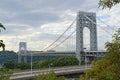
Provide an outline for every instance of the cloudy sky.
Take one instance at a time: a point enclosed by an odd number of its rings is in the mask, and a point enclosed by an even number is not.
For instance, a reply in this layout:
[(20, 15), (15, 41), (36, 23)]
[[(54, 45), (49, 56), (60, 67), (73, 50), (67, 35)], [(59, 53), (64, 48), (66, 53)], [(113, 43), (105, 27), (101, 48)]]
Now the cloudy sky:
[[(6, 27), (6, 31), (1, 30), (3, 31), (0, 34), (0, 39), (3, 39), (5, 44), (6, 44), (6, 48), (7, 50), (11, 50), (18, 51), (19, 46), (19, 42), (27, 42), (27, 48), (30, 50), (41, 50), (45, 48), (46, 47), (60, 36), (72, 22), (76, 17), (77, 12), (80, 11), (95, 12), (97, 16), (98, 41), (98, 46), (99, 50), (103, 50), (104, 48), (104, 43), (111, 40), (111, 35), (119, 28), (120, 22), (120, 9), (119, 11), (120, 5), (118, 5), (114, 6), (111, 10), (107, 9), (103, 10), (100, 8), (98, 8), (98, 0), (0, 0), (0, 22)], [(70, 45), (67, 44), (68, 42), (64, 43), (59, 49), (67, 48), (68, 45), (70, 47), (67, 49), (75, 49), (75, 33), (71, 40), (69, 40), (69, 43)], [(85, 37), (84, 41), (85, 47), (87, 47), (89, 50), (89, 31), (86, 27), (84, 30), (84, 37)], [(75, 29), (75, 24), (74, 24), (72, 29), (71, 31)], [(103, 23), (98, 20), (98, 19), (100, 19), (105, 22)], [(68, 35), (69, 35), (70, 31), (64, 36), (64, 37)], [(74, 43), (72, 43), (73, 40)], [(105, 26), (108, 25), (110, 26)]]

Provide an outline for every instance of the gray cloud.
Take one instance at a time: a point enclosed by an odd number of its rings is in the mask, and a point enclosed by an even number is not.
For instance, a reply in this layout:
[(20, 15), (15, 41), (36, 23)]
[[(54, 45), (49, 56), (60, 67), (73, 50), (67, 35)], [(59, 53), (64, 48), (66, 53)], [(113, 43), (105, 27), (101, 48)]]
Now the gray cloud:
[[(0, 5), (0, 22), (2, 22), (5, 26), (7, 29), (6, 31), (2, 31), (1, 36), (0, 34), (1, 38), (2, 39), (8, 44), (8, 48), (7, 46), (8, 49), (12, 49), (16, 51), (19, 49), (15, 47), (14, 46), (18, 46), (19, 41), (27, 41), (29, 45), (30, 49), (34, 49), (37, 50), (37, 48), (41, 48), (45, 47), (56, 39), (70, 24), (76, 17), (76, 15), (79, 10), (82, 11), (89, 11), (96, 12), (98, 17), (104, 21), (112, 27), (114, 27), (114, 30), (119, 27), (119, 17), (120, 11), (118, 10), (120, 6), (118, 6), (114, 7), (111, 11), (107, 10), (102, 10), (98, 8), (98, 0), (97, 1), (95, 0), (1, 0)], [(103, 31), (101, 30), (103, 29), (98, 28), (98, 40), (100, 49), (104, 49), (103, 44), (104, 46), (104, 42), (111, 39), (111, 38), (108, 39), (104, 37), (106, 39), (101, 38), (102, 36), (107, 35), (107, 33)], [(99, 22), (97, 22), (101, 25), (102, 25), (105, 30), (107, 30), (109, 29)], [(109, 28), (110, 33), (112, 34), (115, 32)], [(32, 47), (31, 45), (37, 45), (36, 47), (36, 48)], [(61, 46), (61, 48), (67, 46), (67, 44), (63, 45), (65, 46)], [(13, 45), (12, 47), (10, 46), (9, 45)], [(62, 37), (65, 38), (65, 37), (66, 36)], [(89, 45), (87, 44), (86, 44), (87, 46)], [(41, 44), (39, 45), (36, 44)], [(73, 47), (72, 45), (71, 48)]]

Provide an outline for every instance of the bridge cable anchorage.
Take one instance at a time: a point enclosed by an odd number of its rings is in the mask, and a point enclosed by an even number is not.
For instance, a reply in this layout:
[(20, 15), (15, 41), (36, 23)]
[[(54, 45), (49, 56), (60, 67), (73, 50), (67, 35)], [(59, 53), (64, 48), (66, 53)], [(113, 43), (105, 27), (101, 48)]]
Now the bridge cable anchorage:
[(60, 45), (72, 36), (76, 31), (75, 29), (70, 35), (57, 45), (54, 47), (50, 49), (53, 49), (59, 46)]
[(47, 50), (47, 49), (53, 45), (54, 45), (54, 43), (58, 41), (67, 31), (71, 28), (74, 23), (75, 23), (76, 19), (74, 20), (73, 21), (69, 26), (58, 38), (52, 43), (47, 47), (42, 50), (43, 51)]
[[(83, 16), (85, 17), (94, 24), (96, 24), (96, 25), (98, 24), (91, 19), (85, 15)], [(110, 32), (104, 29), (99, 25), (101, 29), (108, 33), (109, 33), (110, 37), (112, 34)]]

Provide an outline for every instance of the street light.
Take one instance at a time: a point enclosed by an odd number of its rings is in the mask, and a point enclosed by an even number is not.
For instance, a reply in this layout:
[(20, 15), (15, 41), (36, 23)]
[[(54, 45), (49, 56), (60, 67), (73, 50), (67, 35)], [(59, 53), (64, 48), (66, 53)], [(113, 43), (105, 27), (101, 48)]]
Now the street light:
[(32, 64), (33, 66), (32, 61), (32, 52), (30, 52), (31, 54), (31, 76), (32, 74)]
[(85, 68), (87, 68), (87, 53), (85, 52), (86, 48), (84, 48), (85, 60)]
[(50, 63), (49, 66), (49, 70), (50, 72), (50, 67), (54, 64)]

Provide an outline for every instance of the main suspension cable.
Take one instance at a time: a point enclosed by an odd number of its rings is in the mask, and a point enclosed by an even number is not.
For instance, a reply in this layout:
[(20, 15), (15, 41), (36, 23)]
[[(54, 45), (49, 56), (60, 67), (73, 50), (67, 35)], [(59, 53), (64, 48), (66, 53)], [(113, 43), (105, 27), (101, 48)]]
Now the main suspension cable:
[(65, 33), (69, 30), (76, 20), (77, 19), (75, 19), (64, 32), (52, 43), (47, 47), (42, 50), (43, 51), (47, 50), (49, 47), (50, 47), (62, 37)]
[(72, 36), (76, 31), (75, 29), (70, 35), (57, 45), (55, 47), (51, 48), (51, 50), (59, 46), (60, 45)]
[[(85, 15), (83, 16), (85, 17), (94, 24), (96, 24), (96, 25), (98, 24), (91, 19)], [(111, 33), (101, 27), (101, 29), (110, 34), (111, 36), (112, 34)]]

